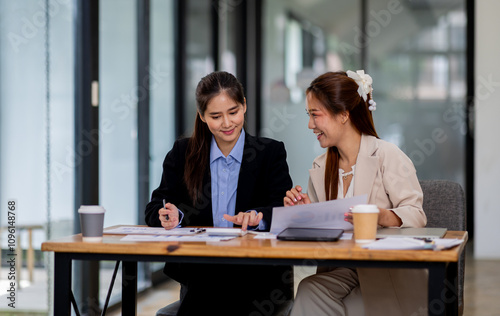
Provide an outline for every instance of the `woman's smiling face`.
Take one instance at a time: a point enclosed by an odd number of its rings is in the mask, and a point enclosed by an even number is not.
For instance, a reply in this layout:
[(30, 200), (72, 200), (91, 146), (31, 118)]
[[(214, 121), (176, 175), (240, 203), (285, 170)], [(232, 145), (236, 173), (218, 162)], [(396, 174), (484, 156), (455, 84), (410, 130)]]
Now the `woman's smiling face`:
[(203, 115), (199, 114), (202, 121), (206, 123), (209, 129), (214, 136), (219, 148), (223, 151), (223, 148), (228, 148), (232, 149), (236, 143), (239, 137), (244, 124), (244, 115), (246, 111), (246, 103), (244, 104), (238, 103), (232, 99), (231, 99), (224, 91), (210, 100)]
[(345, 113), (334, 115), (327, 111), (325, 107), (312, 93), (308, 93), (306, 99), (307, 106), (306, 110), (309, 116), (308, 128), (313, 130), (316, 135), (321, 147), (324, 148), (338, 146), (343, 134), (344, 128), (343, 128), (345, 121), (342, 120), (347, 118)]

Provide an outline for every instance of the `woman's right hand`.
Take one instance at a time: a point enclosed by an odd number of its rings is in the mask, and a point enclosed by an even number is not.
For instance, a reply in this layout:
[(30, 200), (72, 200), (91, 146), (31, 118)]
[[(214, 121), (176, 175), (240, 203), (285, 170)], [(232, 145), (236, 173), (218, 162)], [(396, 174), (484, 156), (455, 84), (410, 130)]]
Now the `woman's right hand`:
[(159, 209), (158, 213), (161, 224), (167, 230), (175, 228), (179, 225), (179, 212), (177, 208), (174, 204), (170, 203), (166, 203), (163, 208)]
[(298, 185), (293, 188), (292, 189), (287, 191), (283, 201), (284, 201), (284, 206), (289, 206), (305, 204), (310, 204), (311, 202), (307, 194), (306, 193), (302, 193), (302, 187)]

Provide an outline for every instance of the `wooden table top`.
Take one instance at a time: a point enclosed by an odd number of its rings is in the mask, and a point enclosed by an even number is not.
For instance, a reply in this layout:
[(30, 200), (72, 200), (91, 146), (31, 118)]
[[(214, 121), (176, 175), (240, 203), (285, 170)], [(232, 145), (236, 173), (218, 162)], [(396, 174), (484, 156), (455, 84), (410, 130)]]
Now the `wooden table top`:
[(370, 250), (361, 248), (352, 240), (340, 240), (336, 242), (316, 242), (284, 241), (265, 239), (255, 239), (255, 234), (250, 234), (227, 241), (215, 242), (165, 242), (121, 241), (122, 235), (114, 235), (104, 234), (102, 242), (95, 243), (82, 242), (81, 234), (74, 235), (48, 241), (42, 243), (42, 251), (48, 251), (66, 253), (91, 253), (114, 254), (149, 255), (182, 256), (213, 257), (255, 258), (305, 259), (328, 260), (366, 260), (434, 262), (457, 262), (464, 248), (468, 238), (467, 231), (448, 231), (444, 238), (456, 238), (464, 240), (462, 244), (447, 250), (436, 251), (430, 250)]

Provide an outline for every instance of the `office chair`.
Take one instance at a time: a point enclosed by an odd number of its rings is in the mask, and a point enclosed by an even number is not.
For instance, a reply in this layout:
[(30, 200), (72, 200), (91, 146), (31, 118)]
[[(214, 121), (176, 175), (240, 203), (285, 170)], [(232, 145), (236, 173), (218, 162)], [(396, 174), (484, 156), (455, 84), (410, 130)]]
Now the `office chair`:
[[(420, 183), (423, 193), (424, 198), (423, 203), (423, 209), (427, 217), (427, 227), (444, 227), (449, 230), (466, 231), (466, 204), (464, 192), (460, 184), (451, 181), (443, 180), (421, 180)], [(459, 315), (463, 315), (463, 300), (464, 282), (465, 260), (465, 250), (461, 255), (458, 262), (458, 276), (456, 292), (457, 294)]]

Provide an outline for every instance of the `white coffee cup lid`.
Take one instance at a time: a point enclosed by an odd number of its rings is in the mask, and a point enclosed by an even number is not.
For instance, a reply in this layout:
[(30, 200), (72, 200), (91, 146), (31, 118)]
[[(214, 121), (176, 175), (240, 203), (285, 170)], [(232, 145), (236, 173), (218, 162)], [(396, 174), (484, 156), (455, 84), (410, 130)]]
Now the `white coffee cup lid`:
[(360, 205), (355, 205), (352, 210), (353, 213), (379, 213), (379, 210), (377, 206), (372, 204), (358, 204)]
[(94, 214), (105, 213), (105, 210), (102, 206), (98, 205), (81, 205), (78, 211), (80, 213)]

